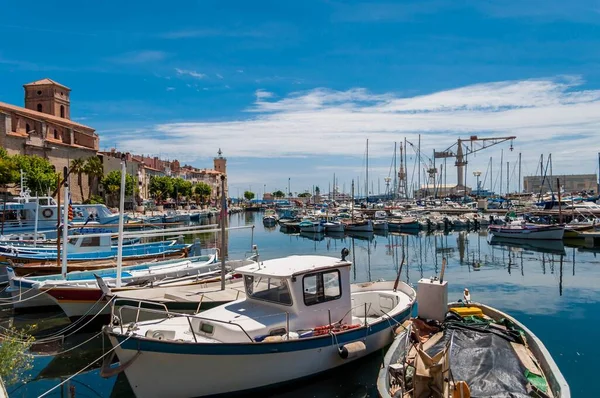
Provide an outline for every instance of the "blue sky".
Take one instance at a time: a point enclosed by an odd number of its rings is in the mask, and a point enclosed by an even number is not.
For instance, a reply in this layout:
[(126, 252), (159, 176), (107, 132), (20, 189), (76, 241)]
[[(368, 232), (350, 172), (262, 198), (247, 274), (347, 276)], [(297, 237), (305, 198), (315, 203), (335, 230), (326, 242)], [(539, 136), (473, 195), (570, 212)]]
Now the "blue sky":
[[(512, 153), (507, 143), (486, 150), (469, 159), (467, 184), (475, 185), (471, 170), (481, 170), (484, 178), (489, 160), (493, 156), (494, 180), (498, 185), (501, 149), (511, 168), (511, 190), (518, 185), (514, 169), (519, 151), (523, 157), (523, 174), (534, 174), (540, 154), (552, 153), (554, 173), (597, 172), (597, 132), (600, 125), (600, 5), (592, 1), (404, 1), (400, 2), (254, 1), (115, 2), (61, 2), (59, 6), (39, 1), (35, 8), (15, 1), (4, 5), (0, 34), (6, 38), (0, 47), (0, 101), (23, 104), (22, 84), (48, 76), (72, 88), (72, 118), (97, 129), (102, 149), (113, 148), (179, 160), (200, 167), (211, 167), (213, 156), (220, 146), (228, 158), (231, 195), (250, 188), (259, 194), (278, 188), (284, 190), (290, 177), (293, 191), (299, 192), (319, 184), (324, 191), (336, 172), (340, 187), (349, 190), (351, 178), (365, 180), (365, 140), (370, 141), (369, 174), (375, 192), (384, 187), (383, 177), (389, 176), (394, 144), (407, 138), (416, 144), (420, 133), (424, 154), (450, 147), (458, 137), (516, 135)], [(414, 176), (414, 151), (409, 148), (409, 176)], [(448, 182), (456, 182), (455, 169), (448, 162)]]

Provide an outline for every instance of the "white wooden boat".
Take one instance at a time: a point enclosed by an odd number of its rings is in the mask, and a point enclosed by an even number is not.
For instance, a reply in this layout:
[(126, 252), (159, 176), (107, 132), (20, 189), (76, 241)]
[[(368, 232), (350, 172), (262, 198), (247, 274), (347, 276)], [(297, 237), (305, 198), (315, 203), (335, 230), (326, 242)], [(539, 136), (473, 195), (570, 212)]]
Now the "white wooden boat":
[[(11, 268), (7, 266), (7, 272), (9, 276), (9, 287), (6, 291), (11, 294), (13, 301), (13, 308), (18, 309), (56, 305), (55, 300), (49, 294), (50, 292), (58, 298), (76, 304), (83, 301), (88, 306), (99, 299), (101, 295), (97, 285), (96, 275), (102, 278), (108, 286), (114, 287), (117, 276), (117, 267), (91, 271), (78, 271), (67, 273), (65, 278), (61, 275), (48, 275), (33, 277), (17, 277)], [(217, 254), (212, 254), (182, 259), (157, 262), (122, 267), (121, 276), (123, 285), (142, 285), (170, 278), (179, 278), (185, 276), (196, 275), (200, 272), (206, 272), (206, 268), (217, 262)], [(94, 287), (97, 291), (92, 294), (82, 294), (78, 289), (90, 288)]]
[(323, 224), (326, 233), (335, 233), (344, 232), (345, 228), (344, 224), (340, 221), (337, 221), (331, 220)]
[(394, 290), (394, 282), (372, 282), (350, 285), (350, 261), (324, 256), (292, 256), (271, 260), (238, 269), (245, 281), (246, 298), (208, 310), (199, 315), (186, 315), (163, 312), (163, 319), (131, 324), (120, 324), (113, 313), (114, 321), (104, 329), (121, 363), (119, 370), (124, 370), (136, 397), (194, 397), (247, 391), (312, 376), (340, 366), (377, 351), (391, 343), (393, 337), (392, 328), (410, 317), (415, 298), (415, 291), (403, 282)]
[(317, 233), (324, 232), (325, 228), (323, 224), (320, 220), (306, 218), (302, 221), (299, 224), (300, 231), (305, 232)]
[(388, 222), (385, 220), (375, 220), (373, 221), (372, 222), (374, 231), (387, 231), (388, 229)]
[(514, 223), (503, 226), (499, 225), (490, 225), (488, 228), (489, 233), (497, 237), (506, 238), (531, 239), (542, 240), (563, 240), (564, 230), (565, 230), (564, 225), (543, 225), (519, 223)]
[(373, 223), (369, 220), (347, 220), (347, 223), (345, 220), (345, 230), (348, 232), (373, 232)]
[(436, 280), (420, 280), (418, 288), (419, 318), (406, 322), (395, 330), (397, 334), (385, 357), (376, 383), (380, 398), (403, 398), (434, 397), (447, 398), (492, 396), (497, 397), (542, 397), (567, 398), (571, 397), (569, 386), (552, 357), (541, 341), (528, 329), (513, 317), (485, 304), (458, 302), (447, 304), (447, 282), (441, 283)]

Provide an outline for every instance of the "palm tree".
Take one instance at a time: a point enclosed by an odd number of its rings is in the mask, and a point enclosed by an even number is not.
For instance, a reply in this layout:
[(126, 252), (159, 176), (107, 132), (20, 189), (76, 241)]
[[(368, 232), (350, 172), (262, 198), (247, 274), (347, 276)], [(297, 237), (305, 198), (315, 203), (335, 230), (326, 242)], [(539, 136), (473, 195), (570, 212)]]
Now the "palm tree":
[(81, 197), (81, 198), (82, 203), (84, 199), (84, 195), (82, 183), (82, 174), (85, 173), (85, 160), (81, 158), (78, 158), (71, 161), (70, 170), (71, 173), (76, 173), (78, 177), (78, 184), (80, 189)]
[(92, 178), (93, 184), (89, 184), (89, 191), (88, 198), (92, 197), (92, 192), (96, 192), (97, 190), (98, 183), (104, 175), (103, 164), (97, 156), (92, 156), (86, 160), (84, 169), (87, 175)]

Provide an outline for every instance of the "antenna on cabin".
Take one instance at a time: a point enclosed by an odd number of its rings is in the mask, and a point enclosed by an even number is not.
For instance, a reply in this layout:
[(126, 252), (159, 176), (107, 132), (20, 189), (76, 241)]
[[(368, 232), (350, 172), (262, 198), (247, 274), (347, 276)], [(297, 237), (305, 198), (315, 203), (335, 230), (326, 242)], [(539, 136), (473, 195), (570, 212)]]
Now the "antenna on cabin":
[(347, 248), (343, 248), (341, 251), (341, 261), (346, 261), (346, 258), (349, 254), (349, 250)]

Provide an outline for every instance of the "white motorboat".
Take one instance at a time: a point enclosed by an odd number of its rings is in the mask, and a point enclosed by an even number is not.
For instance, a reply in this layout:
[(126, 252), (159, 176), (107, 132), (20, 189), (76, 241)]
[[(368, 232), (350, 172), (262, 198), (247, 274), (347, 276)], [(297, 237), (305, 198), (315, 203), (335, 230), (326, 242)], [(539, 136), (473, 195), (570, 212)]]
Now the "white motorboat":
[(299, 223), (299, 225), (300, 231), (305, 232), (317, 233), (324, 232), (325, 228), (323, 224), (320, 220), (318, 220), (310, 218), (305, 218), (304, 220)]
[[(347, 250), (343, 250), (342, 259), (322, 256), (294, 256), (266, 261), (237, 269), (245, 281), (246, 298), (192, 316), (163, 311), (163, 318), (151, 321), (123, 324), (118, 321), (118, 313), (113, 313), (113, 322), (104, 329), (120, 361), (120, 366), (111, 373), (124, 370), (136, 397), (194, 397), (247, 391), (312, 376), (335, 368), (382, 349), (392, 341), (394, 327), (409, 318), (415, 301), (415, 291), (403, 282), (371, 282), (350, 285), (350, 262), (346, 260)], [(143, 308), (139, 311), (161, 311)], [(235, 375), (234, 379), (222, 375)]]
[(329, 233), (344, 232), (345, 228), (343, 223), (340, 221), (334, 220), (330, 220), (323, 224), (326, 233)]
[(505, 238), (531, 239), (542, 240), (562, 240), (564, 235), (565, 228), (564, 225), (545, 225), (529, 224), (516, 222), (504, 226), (498, 225), (490, 225), (488, 228), (489, 233), (496, 237)]
[(359, 220), (353, 219), (355, 220), (347, 220), (347, 222), (345, 222), (345, 230), (349, 232), (373, 232), (373, 223), (369, 220)]
[(567, 398), (571, 396), (569, 386), (549, 352), (538, 338), (527, 328), (513, 317), (494, 308), (470, 301), (470, 293), (466, 289), (464, 301), (447, 304), (447, 283), (434, 279), (421, 279), (418, 284), (419, 317), (407, 322), (396, 329), (397, 334), (384, 359), (376, 382), (380, 398), (459, 397), (544, 397)]
[[(44, 306), (52, 306), (58, 304), (54, 299), (75, 303), (83, 301), (88, 307), (100, 298), (101, 294), (98, 288), (96, 274), (110, 287), (114, 287), (117, 276), (117, 268), (114, 267), (91, 271), (78, 271), (67, 273), (65, 278), (61, 275), (48, 275), (33, 277), (16, 277), (12, 268), (6, 267), (9, 278), (9, 287), (7, 291), (12, 295), (14, 309), (21, 309)], [(171, 278), (177, 278), (194, 275), (205, 272), (214, 264), (216, 268), (217, 254), (212, 254), (182, 259), (165, 261), (122, 267), (121, 276), (123, 285), (142, 285)], [(85, 289), (93, 286), (98, 290), (95, 295), (82, 295), (77, 289)]]
[(277, 224), (279, 218), (275, 210), (270, 209), (266, 209), (264, 217), (263, 215), (263, 224), (268, 226), (272, 226)]
[(388, 229), (388, 222), (385, 220), (378, 219), (380, 220), (375, 220), (372, 222), (374, 231), (387, 231)]

